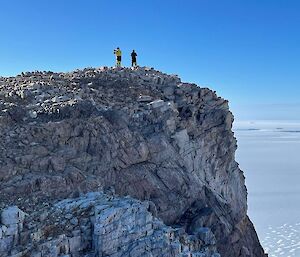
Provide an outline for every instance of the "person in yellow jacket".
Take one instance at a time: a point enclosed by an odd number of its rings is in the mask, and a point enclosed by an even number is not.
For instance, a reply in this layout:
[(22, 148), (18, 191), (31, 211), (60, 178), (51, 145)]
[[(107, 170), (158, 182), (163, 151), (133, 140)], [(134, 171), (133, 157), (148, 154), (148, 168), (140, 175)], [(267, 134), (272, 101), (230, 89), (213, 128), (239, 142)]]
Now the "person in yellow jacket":
[(116, 67), (121, 67), (121, 61), (122, 53), (119, 47), (116, 47), (118, 48), (114, 50), (114, 54), (116, 57)]

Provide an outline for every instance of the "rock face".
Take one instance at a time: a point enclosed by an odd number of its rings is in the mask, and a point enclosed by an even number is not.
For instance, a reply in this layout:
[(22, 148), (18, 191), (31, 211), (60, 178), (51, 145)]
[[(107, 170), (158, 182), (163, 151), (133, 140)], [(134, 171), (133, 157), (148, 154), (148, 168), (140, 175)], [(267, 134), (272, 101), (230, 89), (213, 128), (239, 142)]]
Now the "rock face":
[[(215, 247), (216, 240), (209, 228), (203, 228), (194, 235), (189, 235), (181, 228), (171, 228), (163, 224), (163, 222), (153, 216), (148, 210), (152, 207), (148, 202), (142, 203), (129, 197), (119, 198), (97, 193), (89, 193), (81, 198), (73, 199), (67, 199), (57, 203), (51, 207), (40, 206), (39, 210), (32, 213), (26, 220), (14, 218), (22, 211), (15, 207), (4, 209), (2, 215), (10, 218), (8, 224), (2, 225), (5, 229), (1, 240), (0, 249), (1, 256), (8, 256), (9, 251), (14, 256), (103, 256), (164, 256), (173, 257), (188, 256), (219, 257)], [(5, 217), (2, 222), (8, 221)]]
[[(75, 197), (88, 192), (97, 191), (113, 192), (120, 196), (128, 195), (141, 201), (150, 202), (152, 207), (150, 211), (167, 225), (183, 229), (189, 235), (194, 235), (202, 242), (212, 242), (215, 236), (217, 249), (223, 257), (260, 257), (265, 256), (259, 242), (253, 226), (247, 215), (247, 196), (243, 174), (235, 160), (236, 141), (231, 129), (233, 116), (229, 110), (227, 101), (219, 97), (211, 90), (187, 83), (182, 83), (177, 76), (164, 74), (149, 68), (128, 69), (90, 68), (67, 73), (36, 72), (27, 73), (11, 78), (0, 78), (0, 138), (0, 190), (1, 200), (0, 207), (17, 206), (30, 216), (37, 211), (42, 204), (51, 205), (64, 198)], [(175, 256), (170, 248), (157, 239), (158, 248), (166, 250), (166, 255), (155, 252), (150, 256)], [(101, 241), (95, 238), (97, 234), (92, 234), (94, 245)], [(124, 256), (133, 256), (128, 253), (124, 249)], [(101, 247), (107, 247), (101, 242)]]

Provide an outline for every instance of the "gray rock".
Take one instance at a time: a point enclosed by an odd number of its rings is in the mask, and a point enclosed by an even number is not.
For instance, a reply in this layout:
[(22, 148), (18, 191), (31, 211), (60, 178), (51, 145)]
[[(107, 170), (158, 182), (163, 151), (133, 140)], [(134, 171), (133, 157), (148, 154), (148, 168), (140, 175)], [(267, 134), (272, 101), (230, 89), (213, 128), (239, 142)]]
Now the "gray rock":
[(26, 110), (23, 108), (19, 106), (15, 106), (11, 107), (8, 111), (8, 113), (13, 121), (20, 122), (22, 122), (26, 116)]
[(7, 256), (7, 255), (9, 251), (13, 247), (14, 237), (12, 236), (7, 236), (3, 238), (0, 241), (0, 255), (3, 256)]
[(67, 96), (63, 95), (64, 96), (56, 96), (51, 99), (53, 101), (51, 102), (57, 103), (64, 102), (69, 100), (71, 99)]
[(206, 245), (212, 245), (216, 244), (216, 240), (214, 235), (210, 229), (205, 227), (201, 227), (203, 228), (198, 228), (195, 232), (199, 239), (201, 239), (205, 244)]
[(5, 231), (5, 236), (16, 236), (18, 234), (18, 230), (19, 230), (18, 224), (10, 224), (7, 228), (6, 233)]
[(74, 217), (73, 216), (71, 213), (67, 213), (65, 216), (66, 219), (70, 220)]
[(81, 238), (80, 236), (76, 236), (76, 237), (69, 238), (68, 241), (69, 239), (70, 252), (73, 253), (77, 253), (82, 250), (82, 245)]
[(164, 106), (164, 104), (165, 104), (163, 100), (159, 99), (160, 100), (156, 100), (149, 103), (148, 106), (150, 106), (152, 108), (158, 108)]
[(34, 119), (37, 118), (37, 112), (35, 111), (30, 111), (29, 114), (30, 117)]
[(137, 101), (140, 102), (151, 102), (152, 101), (152, 97), (151, 96), (141, 95), (139, 96)]
[(3, 210), (1, 214), (1, 223), (5, 225), (11, 225), (21, 223), (23, 223), (26, 214), (16, 206), (12, 206)]
[(74, 218), (71, 219), (70, 222), (72, 225), (77, 226), (78, 224), (78, 219), (74, 217)]
[[(41, 223), (33, 217), (31, 222), (37, 223), (36, 226), (25, 226), (25, 230), (22, 234), (19, 241), (15, 234), (13, 236), (5, 235), (5, 240), (0, 241), (2, 252), (2, 256), (8, 256), (8, 252), (12, 252), (14, 256), (20, 256), (25, 255), (35, 256), (36, 252), (41, 252), (42, 256), (59, 256), (63, 255), (82, 256), (82, 252), (89, 254), (96, 253), (100, 256), (163, 256), (178, 257), (182, 256), (182, 248), (187, 256), (205, 256), (210, 257), (216, 252), (215, 243), (211, 244), (207, 243), (203, 249), (201, 240), (186, 234), (183, 230), (179, 234), (177, 230), (167, 226), (160, 220), (154, 217), (149, 211), (148, 208), (155, 209), (154, 204), (149, 202), (141, 202), (129, 197), (119, 197), (106, 195), (101, 192), (85, 194), (82, 197), (73, 199), (66, 199), (37, 212), (36, 215), (39, 216), (45, 212), (49, 215), (49, 219)], [(64, 219), (68, 220), (69, 210), (73, 210), (73, 218), (70, 220), (76, 219), (79, 224), (84, 221), (85, 225), (76, 230), (65, 223)], [(87, 219), (86, 214), (91, 213), (90, 209), (95, 209), (92, 215)], [(55, 221), (59, 219), (61, 223), (55, 223)], [(40, 227), (36, 232), (35, 227)], [(14, 248), (17, 244), (18, 248)], [(85, 212), (85, 217), (82, 217)]]
[[(228, 108), (228, 102), (218, 96), (211, 90), (188, 83), (182, 83), (177, 76), (165, 74), (150, 68), (141, 67), (134, 69), (89, 68), (66, 73), (33, 72), (25, 73), (21, 76), (0, 79), (0, 101), (3, 111), (1, 116), (0, 137), (1, 142), (0, 157), (1, 164), (0, 175), (0, 208), (15, 205), (30, 214), (22, 232), (20, 240), (26, 242), (26, 232), (35, 241), (52, 239), (53, 248), (45, 246), (51, 253), (57, 253), (58, 245), (67, 245), (63, 240), (55, 241), (57, 235), (64, 233), (58, 225), (66, 228), (68, 238), (73, 236), (72, 230), (76, 231), (82, 227), (90, 232), (98, 214), (92, 209), (81, 210), (93, 205), (93, 200), (79, 199), (82, 203), (74, 209), (65, 210), (53, 220), (48, 206), (60, 199), (79, 196), (87, 192), (104, 190), (110, 187), (112, 193), (106, 196), (112, 201), (116, 195), (125, 196), (129, 195), (137, 199), (150, 201), (154, 204), (153, 213), (166, 224), (179, 226), (192, 237), (201, 226), (210, 228), (216, 239), (216, 246), (223, 257), (234, 257), (248, 254), (246, 247), (252, 257), (260, 257), (264, 255), (253, 226), (247, 215), (246, 191), (243, 174), (235, 160), (235, 154), (237, 143), (231, 130), (233, 117)], [(161, 239), (163, 234), (156, 226), (160, 227), (153, 221), (154, 231), (135, 226), (134, 221), (139, 225), (143, 219), (138, 215), (128, 217), (128, 221), (133, 227), (136, 234), (140, 236), (147, 231), (153, 234), (155, 240), (151, 244), (171, 252), (172, 247), (165, 247), (166, 241)], [(124, 249), (120, 252), (139, 256), (149, 240), (133, 246), (134, 252)], [(94, 232), (82, 233), (82, 241), (89, 245)], [(151, 96), (151, 102), (138, 102), (139, 96)], [(78, 218), (78, 225), (73, 225), (68, 221), (74, 218)], [(31, 229), (26, 225), (33, 221), (39, 221)], [(173, 241), (174, 251), (178, 251), (178, 243)], [(22, 90), (27, 96), (23, 99), (19, 98)], [(117, 228), (112, 225), (104, 229), (112, 230)], [(116, 256), (115, 248), (107, 249)], [(157, 250), (153, 249), (152, 256), (158, 256)], [(48, 236), (44, 239), (41, 227)], [(70, 213), (70, 219), (65, 218), (66, 213)], [(83, 226), (80, 217), (86, 219)], [(39, 114), (30, 117), (30, 112)], [(41, 211), (44, 207), (48, 216)], [(135, 236), (130, 234), (128, 240)], [(112, 238), (112, 244), (117, 243)]]

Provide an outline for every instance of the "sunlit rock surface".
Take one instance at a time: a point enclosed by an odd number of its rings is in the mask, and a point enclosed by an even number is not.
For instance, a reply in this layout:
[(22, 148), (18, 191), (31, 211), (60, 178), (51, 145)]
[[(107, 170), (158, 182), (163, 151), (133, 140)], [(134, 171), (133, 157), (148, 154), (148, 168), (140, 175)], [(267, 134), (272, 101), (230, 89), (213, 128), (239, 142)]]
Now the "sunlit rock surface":
[(2, 219), (0, 252), (1, 256), (53, 256), (161, 256), (188, 256), (219, 257), (215, 247), (216, 239), (209, 228), (202, 228), (193, 235), (189, 235), (181, 228), (172, 228), (165, 225), (148, 211), (152, 207), (149, 202), (141, 202), (128, 197), (119, 198), (99, 193), (89, 193), (79, 198), (63, 200), (50, 207), (43, 205), (39, 206), (39, 210), (32, 213), (25, 218), (24, 213), (16, 207), (10, 207), (2, 211)]
[[(194, 84), (184, 83), (175, 75), (167, 75), (149, 68), (127, 69), (89, 68), (68, 73), (37, 72), (25, 73), (13, 78), (0, 78), (0, 106), (1, 110), (0, 123), (1, 134), (0, 157), (1, 164), (0, 179), (1, 208), (16, 206), (30, 217), (39, 210), (41, 205), (53, 206), (58, 200), (77, 197), (87, 192), (108, 191), (121, 197), (129, 195), (134, 198), (151, 203), (150, 212), (169, 226), (181, 228), (189, 235), (193, 235), (203, 242), (216, 240), (217, 251), (226, 257), (252, 256), (259, 257), (264, 255), (253, 226), (247, 215), (246, 191), (243, 174), (235, 160), (236, 141), (231, 130), (233, 116), (229, 110), (227, 101), (219, 97), (211, 90), (199, 87)], [(13, 228), (13, 250), (5, 252), (10, 255), (23, 243), (19, 239), (20, 230)], [(62, 237), (67, 229), (55, 231), (53, 239), (45, 238), (46, 242)], [(115, 251), (126, 256), (133, 256), (124, 250), (113, 247), (111, 254)], [(168, 249), (165, 255), (156, 252), (148, 256), (175, 256)], [(0, 247), (7, 244), (6, 239), (0, 233)], [(24, 243), (33, 244), (32, 238)], [(107, 246), (103, 244), (99, 248), (103, 249)], [(158, 248), (165, 251), (161, 244)], [(99, 242), (94, 237), (92, 242)], [(99, 250), (95, 255), (101, 256)]]

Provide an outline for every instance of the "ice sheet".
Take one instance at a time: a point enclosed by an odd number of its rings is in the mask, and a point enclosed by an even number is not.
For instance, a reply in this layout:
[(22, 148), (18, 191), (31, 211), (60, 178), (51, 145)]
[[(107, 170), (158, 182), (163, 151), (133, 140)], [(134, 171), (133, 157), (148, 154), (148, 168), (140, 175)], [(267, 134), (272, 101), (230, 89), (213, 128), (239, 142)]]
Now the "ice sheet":
[(234, 122), (234, 129), (238, 142), (238, 149), (236, 154), (236, 158), (239, 163), (241, 168), (245, 173), (248, 190), (248, 195), (249, 215), (254, 223), (260, 239), (263, 245), (271, 257), (280, 256), (300, 256), (300, 187), (299, 183), (300, 179), (300, 121), (245, 121), (243, 122)]

